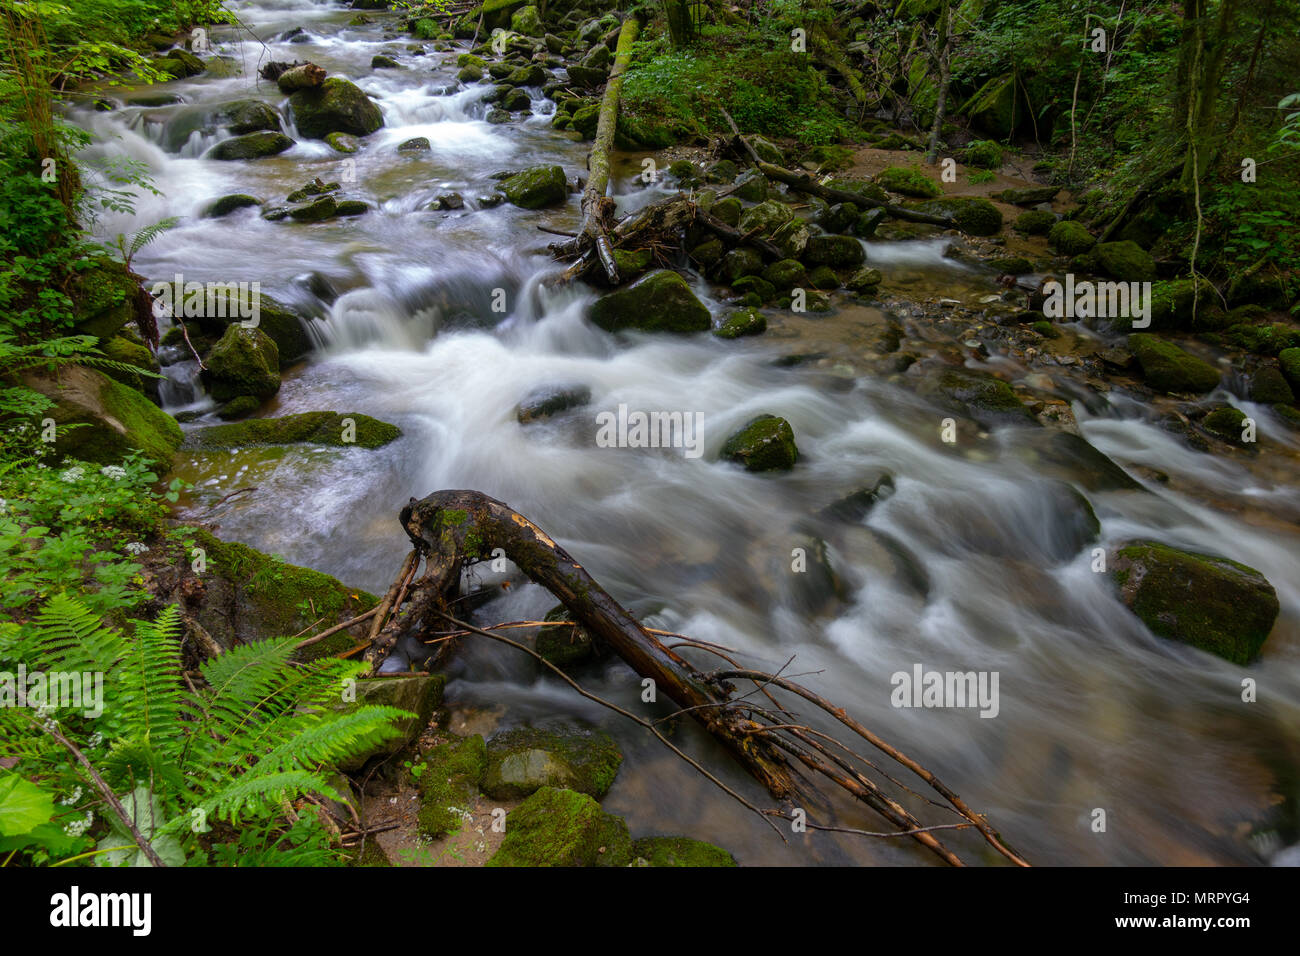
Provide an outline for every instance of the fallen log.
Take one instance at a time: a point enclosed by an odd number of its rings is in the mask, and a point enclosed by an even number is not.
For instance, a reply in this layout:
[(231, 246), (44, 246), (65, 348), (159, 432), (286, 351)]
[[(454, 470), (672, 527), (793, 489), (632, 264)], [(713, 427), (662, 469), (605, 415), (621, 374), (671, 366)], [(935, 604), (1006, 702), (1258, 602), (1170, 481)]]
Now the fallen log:
[[(818, 795), (805, 789), (810, 775), (796, 773), (796, 763), (876, 811), (897, 829), (886, 834), (815, 824), (810, 827), (872, 836), (909, 837), (950, 865), (963, 865), (961, 859), (932, 834), (937, 829), (972, 829), (1017, 865), (1029, 865), (1006, 846), (996, 832), (931, 773), (846, 716), (846, 712), (782, 677), (738, 666), (727, 649), (686, 638), (670, 648), (613, 599), (570, 554), (537, 525), (502, 502), (474, 490), (446, 490), (409, 502), (399, 519), (417, 554), (426, 560), (426, 574), (406, 587), (419, 560), (405, 563), (393, 588), (395, 613), (376, 635), (364, 657), (375, 671), (401, 638), (411, 637), (435, 644), (444, 657), (456, 636), (474, 633), (510, 643), (507, 639), (454, 617), (450, 610), (459, 593), (462, 572), (472, 564), (504, 555), (532, 580), (556, 596), (578, 624), (681, 708), (671, 716), (690, 715), (783, 806), (760, 811), (670, 744), (648, 722), (604, 701), (599, 701), (643, 724), (720, 787), (759, 814), (795, 819), (795, 798)], [(804, 725), (772, 696), (774, 687), (797, 696), (831, 715), (925, 782), (948, 802), (943, 808), (959, 817), (961, 822), (927, 827), (867, 774), (870, 769), (898, 782), (832, 736)], [(676, 652), (680, 646), (715, 654), (728, 664), (728, 669), (706, 673)], [(755, 690), (738, 696), (733, 679), (754, 682)], [(770, 710), (750, 700), (758, 692), (773, 704)]]
[(323, 84), (327, 74), (324, 69), (314, 63), (304, 63), (299, 65), (295, 65), (279, 73), (274, 79), (282, 93), (291, 94), (300, 90), (318, 87)]
[(891, 217), (906, 221), (949, 227), (955, 227), (952, 217), (929, 214), (868, 198), (854, 192), (832, 188), (817, 182), (807, 173), (799, 173), (759, 160), (755, 164), (758, 169), (770, 178), (782, 182), (798, 191), (814, 195), (833, 203), (852, 203), (856, 205), (882, 209)]
[(580, 232), (581, 242), (595, 249), (610, 282), (616, 284), (620, 281), (608, 233), (608, 221), (612, 217), (614, 202), (605, 196), (609, 179), (609, 152), (612, 146), (617, 124), (617, 118), (623, 75), (631, 61), (632, 47), (638, 32), (639, 24), (635, 17), (628, 17), (619, 29), (615, 58), (602, 100), (594, 142), (588, 162), (589, 176), (581, 201), (583, 220)]

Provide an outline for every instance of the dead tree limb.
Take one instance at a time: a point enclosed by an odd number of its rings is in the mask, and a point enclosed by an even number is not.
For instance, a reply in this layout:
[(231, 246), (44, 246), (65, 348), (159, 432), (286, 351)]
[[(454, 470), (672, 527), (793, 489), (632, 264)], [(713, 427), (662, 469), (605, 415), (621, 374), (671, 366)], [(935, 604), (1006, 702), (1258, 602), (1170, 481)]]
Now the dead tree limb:
[[(392, 616), (367, 649), (366, 660), (376, 670), (402, 637), (433, 638), (443, 654), (458, 634), (477, 633), (512, 644), (508, 639), (456, 619), (448, 610), (459, 592), (462, 573), (469, 565), (504, 554), (526, 575), (556, 596), (579, 624), (679, 706), (673, 716), (690, 715), (786, 808), (757, 812), (785, 816), (794, 810), (796, 797), (820, 798), (820, 791), (807, 785), (816, 778), (832, 783), (950, 865), (963, 862), (934, 835), (935, 826), (926, 826), (866, 775), (868, 770), (880, 772), (869, 760), (825, 734), (798, 722), (796, 717), (772, 698), (771, 688), (794, 694), (828, 712), (937, 790), (949, 805), (926, 801), (964, 818), (960, 826), (975, 828), (1002, 854), (1022, 866), (1024, 862), (1004, 846), (992, 829), (935, 776), (816, 695), (785, 678), (740, 667), (709, 673), (696, 668), (619, 605), (566, 550), (526, 517), (497, 500), (472, 490), (439, 491), (402, 509), (400, 520), (418, 555), (425, 557), (425, 576), (411, 583), (411, 571), (419, 562), (408, 561), (390, 593), (395, 595)], [(779, 716), (745, 700), (759, 691), (772, 700)], [(753, 682), (756, 689), (739, 696), (732, 678)], [(659, 721), (635, 720), (653, 730)], [(442, 629), (448, 621), (460, 630), (449, 633)]]
[(588, 162), (589, 176), (582, 198), (583, 221), (580, 233), (582, 243), (595, 249), (610, 282), (617, 285), (619, 278), (608, 233), (607, 223), (613, 212), (613, 204), (605, 195), (610, 175), (609, 154), (615, 135), (623, 75), (631, 61), (632, 49), (639, 27), (637, 18), (629, 16), (623, 23), (619, 32), (614, 63), (607, 82), (599, 113), (595, 138)]
[(906, 221), (949, 227), (955, 226), (951, 217), (925, 213), (869, 198), (857, 193), (826, 186), (817, 182), (808, 174), (795, 172), (760, 160), (756, 162), (757, 168), (770, 178), (784, 183), (798, 191), (814, 195), (833, 203), (852, 203), (856, 205), (883, 209), (889, 216)]

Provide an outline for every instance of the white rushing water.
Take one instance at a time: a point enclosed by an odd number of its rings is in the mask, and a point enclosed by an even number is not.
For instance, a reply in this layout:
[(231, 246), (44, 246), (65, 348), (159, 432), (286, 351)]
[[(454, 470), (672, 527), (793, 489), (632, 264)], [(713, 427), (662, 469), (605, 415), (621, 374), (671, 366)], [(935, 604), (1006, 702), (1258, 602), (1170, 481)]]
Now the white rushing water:
[[(186, 103), (76, 115), (99, 138), (90, 155), (143, 162), (163, 196), (141, 198), (135, 217), (105, 217), (105, 236), (174, 214), (183, 221), (136, 260), (148, 277), (261, 282), (263, 290), (313, 311), (318, 355), (286, 380), (272, 413), (325, 409), (364, 413), (402, 426), (403, 438), (377, 451), (216, 454), (197, 465), (209, 492), (258, 485), (220, 512), (221, 533), (375, 591), (385, 589), (407, 546), (396, 515), (406, 500), (446, 488), (474, 488), (506, 501), (556, 536), (614, 596), (650, 623), (740, 649), (771, 670), (784, 664), (934, 770), (1037, 863), (1126, 864), (1260, 861), (1285, 849), (1285, 836), (1247, 837), (1248, 824), (1266, 825), (1276, 779), (1300, 752), (1300, 543), (1296, 486), (1267, 483), (1239, 465), (1193, 451), (1122, 403), (1092, 416), (1075, 403), (1085, 437), (1122, 465), (1158, 468), (1172, 479), (1144, 490), (1090, 490), (1085, 461), (1032, 464), (1026, 454), (1049, 434), (1021, 428), (953, 448), (938, 441), (938, 413), (896, 385), (773, 361), (800, 348), (796, 340), (606, 335), (584, 318), (592, 292), (547, 290), (539, 280), (554, 269), (537, 224), (563, 230), (577, 222), (576, 200), (559, 212), (472, 208), (497, 171), (547, 160), (580, 174), (586, 149), (552, 134), (547, 120), (489, 126), (481, 86), (460, 90), (441, 53), (415, 57), (378, 27), (345, 27), (352, 13), (321, 2), (236, 4), (241, 19), (264, 38), (302, 25), (311, 43), (219, 41), (218, 52), (244, 58), (245, 75), (169, 83)], [(599, 722), (620, 737), (629, 757), (606, 803), (639, 833), (684, 831), (729, 847), (745, 862), (927, 862), (902, 840), (861, 845), (825, 835), (786, 844), (654, 743), (497, 648), (468, 645), (455, 666), (452, 699), (502, 711), (504, 723), (570, 714)], [(273, 159), (226, 164), (200, 158), (222, 134), (191, 134), (168, 152), (168, 125), (186, 110), (250, 96), (284, 108), (284, 97), (253, 73), (258, 58), (311, 59), (374, 94), (387, 123), (357, 155), (348, 193), (375, 207), (361, 218), (317, 225), (266, 222), (251, 208), (216, 221), (200, 217), (214, 197), (239, 191), (274, 200), (314, 177), (339, 179), (342, 157), (310, 140)], [(1092, 543), (1080, 537), (1079, 490), (1101, 518), (1101, 545), (1140, 536), (1228, 556), (1260, 569), (1277, 589), (1283, 612), (1261, 662), (1246, 669), (1148, 635), (1090, 568)], [(994, 720), (970, 710), (897, 709), (891, 705), (891, 673), (924, 669), (999, 672), (1000, 708)], [(703, 413), (705, 453), (596, 447), (596, 412), (627, 408)], [(786, 476), (750, 475), (715, 459), (732, 430), (765, 411), (790, 420), (802, 458)], [(867, 243), (871, 265), (934, 283), (983, 281), (944, 255), (945, 240)], [(822, 536), (848, 600), (820, 601), (790, 569), (792, 550)], [(514, 406), (536, 387), (586, 385), (591, 405), (525, 428)], [(897, 488), (857, 526), (814, 517), (883, 467)], [(543, 615), (555, 602), (538, 587), (515, 586), (480, 615), (485, 622)], [(636, 704), (640, 680), (614, 662), (587, 678), (597, 694)], [(454, 189), (472, 202), (459, 214), (425, 211), (433, 196)], [(712, 756), (730, 783), (750, 785), (691, 732), (688, 748)], [(1238, 507), (1273, 509), (1275, 525), (1242, 522)], [(376, 52), (399, 56), (404, 70), (368, 70)], [(659, 192), (629, 188), (620, 204), (633, 209)], [(1241, 702), (1241, 677), (1259, 680), (1259, 703)], [(421, 135), (432, 149), (409, 157), (394, 147)], [(877, 829), (876, 820), (842, 809), (841, 823)], [(1092, 832), (1094, 809), (1108, 810), (1108, 832)], [(1266, 422), (1264, 436), (1295, 444)], [(498, 288), (508, 308), (492, 311)]]

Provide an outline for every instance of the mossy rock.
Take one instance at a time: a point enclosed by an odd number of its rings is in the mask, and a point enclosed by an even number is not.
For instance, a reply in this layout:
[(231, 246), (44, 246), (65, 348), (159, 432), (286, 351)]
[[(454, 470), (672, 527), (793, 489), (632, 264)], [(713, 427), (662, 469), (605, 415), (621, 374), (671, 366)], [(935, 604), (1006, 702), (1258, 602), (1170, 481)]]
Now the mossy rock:
[(595, 135), (599, 121), (600, 105), (591, 103), (580, 108), (573, 113), (572, 120), (572, 128), (581, 133), (585, 139), (592, 139)]
[(1243, 425), (1247, 416), (1237, 408), (1225, 405), (1209, 413), (1202, 421), (1202, 426), (1213, 435), (1226, 441), (1240, 444), (1243, 431)]
[(886, 190), (911, 197), (926, 199), (941, 196), (944, 192), (939, 185), (927, 177), (918, 167), (887, 167), (875, 176), (875, 183)]
[(807, 279), (806, 267), (796, 259), (790, 258), (776, 261), (765, 268), (761, 276), (772, 285), (775, 289), (784, 291), (803, 284)]
[(690, 254), (691, 258), (698, 264), (705, 267), (709, 267), (720, 261), (726, 252), (726, 246), (720, 239), (712, 238), (691, 249)]
[(388, 55), (378, 54), (373, 56), (370, 65), (372, 69), (402, 69), (401, 64), (396, 60)]
[(417, 777), (416, 784), (420, 793), (421, 805), (417, 818), (418, 831), (425, 837), (436, 838), (459, 830), (463, 820), (462, 813), (474, 803), (486, 762), (486, 746), (481, 734), (463, 738), (456, 738), (437, 745), (422, 755), (421, 761), (426, 767)]
[(330, 134), (339, 132), (357, 136), (369, 135), (384, 125), (381, 110), (359, 87), (347, 80), (337, 77), (329, 77), (319, 87), (300, 90), (290, 96), (290, 104), (299, 134), (311, 138), (323, 139)]
[(1187, 643), (1239, 665), (1247, 665), (1258, 656), (1280, 611), (1275, 590), (1259, 571), (1226, 558), (1185, 551), (1152, 541), (1132, 541), (1118, 546), (1110, 566), (1113, 579), (1119, 586), (1121, 600), (1158, 636)]
[(241, 208), (261, 205), (261, 201), (255, 197), (247, 194), (230, 194), (219, 198), (212, 203), (203, 214), (205, 218), (218, 218), (223, 217)]
[(780, 226), (791, 220), (794, 215), (789, 206), (775, 200), (766, 200), (744, 212), (739, 221), (738, 227), (742, 233), (750, 234), (755, 233), (763, 237), (769, 237)]
[(1295, 395), (1286, 378), (1278, 367), (1267, 365), (1261, 365), (1250, 378), (1250, 397), (1252, 401), (1265, 404), (1280, 404), (1289, 405), (1295, 403)]
[(708, 309), (696, 296), (684, 279), (668, 269), (651, 273), (632, 284), (605, 295), (592, 304), (589, 316), (594, 324), (608, 332), (625, 330), (656, 331), (686, 333), (710, 330), (711, 317)]
[(732, 289), (742, 297), (749, 293), (753, 293), (761, 303), (771, 300), (777, 294), (774, 286), (760, 276), (751, 274), (744, 276), (734, 281)]
[(658, 117), (641, 115), (620, 109), (617, 121), (617, 137), (619, 141), (638, 147), (653, 149), (663, 149), (671, 146), (678, 142), (679, 137), (672, 125)]
[(727, 438), (720, 452), (720, 458), (743, 465), (746, 470), (751, 472), (784, 471), (792, 469), (798, 460), (798, 451), (791, 426), (786, 419), (765, 413), (754, 418)]
[(1210, 391), (1220, 383), (1220, 373), (1214, 366), (1186, 352), (1177, 346), (1146, 333), (1134, 333), (1128, 337), (1128, 347), (1137, 358), (1147, 384), (1159, 391), (1201, 393)]
[(262, 401), (254, 396), (240, 396), (227, 402), (218, 409), (217, 414), (222, 420), (226, 421), (243, 418), (255, 413), (262, 406)]
[(1281, 371), (1294, 390), (1300, 390), (1300, 347), (1292, 347), (1281, 350), (1278, 355)]
[(323, 140), (336, 151), (345, 154), (352, 154), (358, 152), (360, 148), (360, 141), (350, 133), (334, 132), (326, 135)]
[[(997, 170), (1003, 165), (1003, 149), (998, 143), (988, 140), (980, 140), (971, 143), (962, 151), (963, 162), (967, 165), (978, 169)], [(1012, 199), (1005, 199), (1009, 202), (1016, 202)]]
[(861, 241), (852, 236), (836, 235), (815, 235), (808, 238), (802, 258), (805, 263), (812, 266), (824, 265), (839, 268), (849, 268), (861, 265), (865, 260), (865, 253)]
[(752, 170), (742, 176), (735, 186), (733, 195), (740, 200), (757, 203), (765, 201), (773, 191), (772, 186), (765, 176), (756, 171)]
[(395, 440), (403, 433), (397, 426), (357, 413), (345, 414), (329, 411), (316, 411), (207, 427), (193, 432), (187, 439), (187, 446), (207, 449), (303, 443), (339, 447), (379, 448)]
[(998, 139), (1007, 139), (1024, 120), (1017, 95), (1015, 77), (1008, 73), (990, 79), (968, 99), (961, 110), (976, 128)]
[(110, 339), (135, 318), (135, 298), (140, 286), (138, 281), (130, 276), (124, 265), (114, 260), (105, 258), (97, 260), (89, 260), (89, 267), (73, 273), (69, 290), (73, 306), (74, 331), (80, 334), (92, 335), (104, 340)]
[(551, 77), (540, 64), (529, 64), (517, 68), (505, 77), (505, 82), (513, 86), (521, 86), (542, 87)]
[(767, 324), (764, 316), (753, 307), (734, 311), (727, 317), (719, 327), (713, 330), (713, 334), (719, 338), (730, 339), (761, 334), (766, 331)]
[(770, 240), (778, 249), (785, 259), (797, 259), (803, 256), (813, 235), (813, 231), (808, 222), (801, 218), (796, 217), (776, 228), (770, 236)]
[(652, 256), (650, 250), (646, 249), (637, 250), (621, 249), (615, 249), (613, 255), (620, 279), (627, 280), (634, 279), (646, 271), (652, 263)]
[(79, 366), (61, 368), (57, 380), (36, 375), (26, 376), (24, 383), (54, 401), (56, 406), (41, 413), (55, 421), (55, 450), (59, 455), (102, 464), (120, 464), (123, 457), (133, 451), (139, 451), (148, 459), (165, 464), (171, 460), (183, 437), (178, 423), (137, 390), (98, 371)]
[(963, 368), (949, 367), (933, 371), (922, 380), (918, 390), (924, 396), (936, 401), (944, 407), (967, 415), (986, 426), (1005, 424), (1032, 424), (1034, 420), (1032, 413), (1021, 401), (1009, 384), (988, 373)]
[(845, 287), (859, 295), (873, 295), (883, 280), (883, 274), (877, 269), (869, 267), (863, 267), (856, 271), (845, 283)]
[(1286, 276), (1257, 271), (1234, 276), (1229, 282), (1225, 292), (1227, 303), (1231, 306), (1246, 304), (1254, 304), (1273, 309), (1285, 309), (1291, 302), (1290, 287)]
[(737, 227), (744, 212), (744, 207), (740, 199), (733, 196), (729, 196), (716, 201), (709, 210), (711, 215), (729, 225)]
[[(105, 342), (101, 342), (98, 347), (110, 360), (131, 366), (147, 373), (158, 373), (160, 369), (159, 364), (151, 351), (136, 338), (121, 334)], [(147, 395), (156, 402), (158, 394), (158, 378), (152, 375), (109, 369), (104, 369), (105, 373), (119, 382)]]
[(986, 199), (967, 197), (946, 197), (922, 203), (916, 206), (919, 211), (934, 215), (950, 216), (956, 228), (969, 235), (984, 236), (994, 235), (1001, 231), (1003, 223), (1002, 215), (994, 205)]
[(684, 837), (661, 836), (644, 838), (635, 841), (631, 849), (635, 861), (633, 865), (644, 865), (654, 867), (736, 867), (737, 863), (730, 853), (712, 844)]
[(1125, 282), (1154, 281), (1156, 277), (1156, 267), (1153, 257), (1134, 242), (1125, 240), (1114, 242), (1098, 243), (1088, 252), (1076, 258), (1075, 265), (1084, 271), (1096, 272)]
[(457, 67), (476, 66), (482, 69), (486, 69), (487, 64), (483, 58), (472, 53), (465, 52), (458, 55), (456, 61)]
[(785, 161), (784, 155), (778, 147), (769, 140), (761, 136), (749, 136), (749, 144), (763, 161), (779, 166), (784, 165)]
[(204, 381), (214, 399), (220, 403), (241, 395), (251, 395), (266, 399), (280, 389), (279, 354), (275, 342), (259, 328), (248, 328), (236, 322), (227, 328), (222, 337), (205, 358), (206, 371), (202, 373)]
[(839, 277), (829, 265), (820, 265), (808, 271), (808, 284), (817, 290), (833, 290), (839, 288), (841, 284)]
[(1286, 350), (1300, 346), (1300, 331), (1281, 324), (1250, 325), (1242, 323), (1233, 325), (1227, 329), (1225, 336), (1229, 342), (1248, 351), (1264, 355), (1277, 355)]
[(522, 171), (507, 178), (501, 183), (501, 189), (510, 203), (525, 209), (538, 209), (563, 204), (568, 198), (568, 184), (563, 168), (557, 165), (539, 165)]
[(1029, 259), (1022, 256), (1012, 256), (990, 259), (989, 266), (1001, 274), (1023, 275), (1034, 271), (1034, 265)]
[(995, 197), (1005, 202), (1018, 205), (1035, 205), (1045, 202), (1052, 202), (1060, 190), (1060, 186), (1048, 185), (1005, 189), (995, 195)]
[(584, 627), (570, 626), (574, 620), (572, 614), (562, 605), (556, 605), (542, 620), (550, 622), (565, 622), (566, 626), (540, 627), (534, 646), (535, 652), (548, 662), (563, 669), (586, 662), (596, 654), (596, 645), (591, 635)]
[(623, 758), (618, 746), (609, 735), (599, 730), (566, 726), (552, 729), (525, 727), (496, 734), (487, 742), (486, 757), (481, 786), (484, 792), (497, 799), (517, 799), (528, 795), (543, 787), (554, 787), (572, 790), (598, 798), (603, 797), (613, 783)]
[(285, 151), (293, 146), (293, 140), (282, 133), (273, 131), (261, 131), (231, 138), (218, 143), (206, 154), (206, 158), (227, 161), (256, 159), (276, 155)]
[(1152, 285), (1150, 313), (1151, 328), (1157, 330), (1193, 329), (1204, 330), (1211, 324), (1209, 317), (1218, 314), (1218, 303), (1216, 291), (1212, 283), (1203, 277), (1158, 281)]
[(632, 844), (626, 824), (622, 819), (602, 811), (598, 803), (587, 794), (544, 786), (507, 815), (505, 839), (486, 865), (492, 867), (518, 866), (529, 867), (625, 866), (632, 861)]
[(1089, 252), (1096, 244), (1096, 238), (1081, 224), (1072, 220), (1061, 220), (1047, 232), (1049, 245), (1062, 255), (1074, 256)]
[(436, 710), (442, 706), (447, 675), (436, 673), (369, 678), (357, 681), (355, 686), (356, 702), (341, 704), (339, 710), (348, 710), (365, 706), (382, 706), (395, 708), (411, 716), (394, 721), (395, 733), (339, 763), (339, 769), (346, 772), (358, 772), (373, 758), (392, 754), (415, 741), (430, 723)]
[[(268, 638), (291, 636), (313, 626), (320, 631), (364, 613), (379, 603), (374, 594), (347, 587), (329, 574), (291, 564), (242, 543), (222, 541), (204, 529), (194, 530), (194, 544), (202, 549), (204, 566), (197, 576), (204, 586), (204, 599), (189, 611), (223, 649)], [(353, 647), (369, 625), (366, 621), (348, 631), (341, 632), (296, 652), (297, 659), (305, 661), (331, 656)], [(190, 553), (183, 556), (185, 571), (192, 570)]]
[(1013, 224), (1013, 230), (1029, 235), (1046, 235), (1057, 222), (1057, 217), (1052, 212), (1040, 210), (1029, 210), (1019, 215)]
[(532, 5), (526, 5), (512, 13), (510, 22), (512, 31), (531, 37), (542, 37), (545, 32), (542, 26), (541, 18), (538, 8)]

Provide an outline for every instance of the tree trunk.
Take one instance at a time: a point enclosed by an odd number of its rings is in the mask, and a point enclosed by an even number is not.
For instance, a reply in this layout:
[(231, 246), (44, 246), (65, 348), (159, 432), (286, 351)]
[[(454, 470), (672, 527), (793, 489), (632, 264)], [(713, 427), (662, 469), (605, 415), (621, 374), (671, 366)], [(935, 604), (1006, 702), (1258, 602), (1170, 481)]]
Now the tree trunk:
[(691, 16), (689, 0), (663, 0), (663, 6), (673, 47), (679, 49), (690, 46), (694, 41), (695, 30)]
[(950, 3), (946, 1), (942, 9), (940, 21), (940, 32), (936, 42), (936, 56), (939, 78), (935, 114), (931, 128), (927, 153), (925, 159), (927, 166), (936, 164), (942, 126), (946, 113), (947, 97), (950, 78), (950, 58), (952, 42), (952, 11)]

